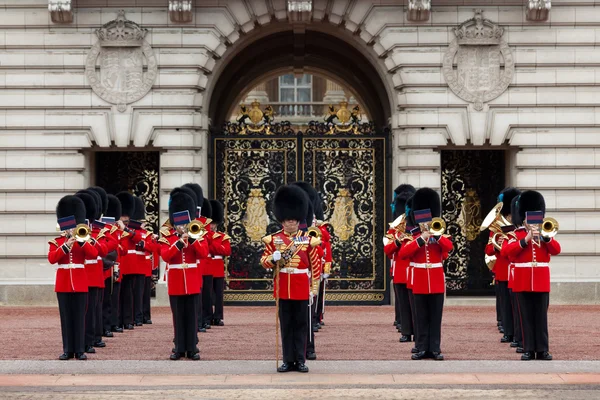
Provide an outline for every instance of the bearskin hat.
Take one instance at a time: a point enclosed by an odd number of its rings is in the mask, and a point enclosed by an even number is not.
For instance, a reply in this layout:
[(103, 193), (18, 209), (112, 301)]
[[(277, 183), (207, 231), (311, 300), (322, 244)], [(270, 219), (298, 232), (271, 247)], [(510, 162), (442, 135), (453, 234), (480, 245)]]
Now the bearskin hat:
[(308, 209), (310, 201), (306, 192), (296, 185), (285, 185), (278, 188), (274, 196), (273, 202), (274, 204), (274, 212), (276, 219), (280, 222), (287, 220), (296, 220), (302, 222), (308, 213)]
[(208, 199), (204, 198), (202, 203), (203, 205), (201, 208), (201, 216), (212, 219), (212, 210), (211, 203)]
[(205, 199), (203, 195), (203, 190), (199, 184), (195, 183), (187, 183), (182, 186), (193, 191), (197, 200), (197, 207), (203, 207), (204, 205), (204, 201)]
[(411, 197), (407, 199), (405, 205), (404, 212), (406, 216), (406, 226), (409, 227), (415, 227), (416, 223), (414, 219), (413, 210), (414, 212), (413, 205), (413, 197), (415, 196), (411, 196)]
[(426, 209), (430, 209), (432, 217), (441, 217), (441, 202), (439, 194), (434, 190), (430, 188), (424, 187), (426, 188), (421, 188), (416, 191), (413, 197), (413, 205), (412, 209), (413, 211)]
[(314, 209), (314, 215), (316, 219), (322, 221), (325, 219), (324, 214), (324, 206), (323, 208), (324, 203), (320, 193), (318, 192), (317, 192), (319, 197)]
[(145, 212), (145, 206), (143, 200), (139, 197), (135, 196), (134, 199), (135, 207), (133, 216), (129, 216), (133, 219), (139, 221), (143, 221), (146, 219)]
[(92, 186), (94, 187), (90, 187), (87, 189), (96, 193), (100, 196), (102, 206), (101, 209), (101, 214), (106, 214), (108, 207), (108, 200), (107, 193), (102, 187), (96, 186)]
[(306, 182), (302, 181), (298, 181), (291, 184), (299, 187), (304, 190), (308, 197), (309, 201), (307, 214), (305, 218), (305, 221), (308, 226), (311, 226), (317, 210), (318, 208), (321, 212), (321, 218), (317, 217), (318, 219), (323, 220), (322, 213), (322, 201), (318, 193), (311, 185)]
[(134, 196), (130, 193), (126, 191), (122, 191), (115, 196), (120, 200), (122, 209), (122, 216), (127, 216), (131, 218), (135, 212), (135, 205)]
[(188, 194), (184, 191), (180, 191), (182, 192), (177, 192), (171, 196), (169, 204), (169, 220), (172, 226), (175, 226), (173, 216), (174, 213), (185, 211), (189, 211), (190, 219), (193, 221), (196, 213), (196, 204), (193, 198)]
[(545, 213), (545, 202), (544, 198), (541, 193), (531, 190), (527, 190), (522, 193), (519, 197), (518, 202), (518, 212), (521, 223), (525, 220), (527, 212), (538, 211), (542, 211), (542, 213)]
[(520, 218), (518, 208), (519, 205), (518, 202), (520, 195), (519, 195), (515, 197), (514, 197), (511, 202), (511, 214), (512, 224), (517, 227), (523, 225), (523, 221)]
[[(95, 202), (96, 213), (95, 215), (92, 219), (88, 218), (90, 222), (94, 220), (96, 220), (100, 218), (102, 213), (102, 202), (101, 197), (98, 192), (92, 190), (86, 189), (85, 190), (81, 190), (76, 193), (76, 195), (83, 193), (84, 194), (91, 195)], [(86, 206), (86, 211), (89, 211), (87, 205)]]
[(412, 185), (408, 184), (402, 184), (397, 187), (394, 191), (395, 195), (393, 205), (393, 218), (395, 219), (405, 212), (406, 203), (409, 198), (413, 196), (416, 190)]
[(224, 222), (224, 210), (223, 206), (220, 201), (216, 200), (210, 200), (210, 205), (212, 213), (211, 214), (211, 218), (213, 223), (220, 224)]
[(501, 213), (503, 216), (507, 216), (511, 214), (511, 206), (513, 198), (514, 198), (522, 193), (519, 189), (511, 187), (507, 187), (501, 191), (498, 197), (498, 202), (503, 202)]
[(120, 219), (122, 215), (122, 208), (120, 200), (114, 195), (110, 194), (107, 195), (107, 200), (108, 204), (107, 209), (105, 216), (109, 217), (113, 217), (116, 221), (120, 220)]
[(196, 194), (191, 188), (184, 186), (180, 186), (182, 187), (177, 187), (173, 189), (170, 193), (170, 197), (172, 197), (177, 194), (183, 193), (186, 194), (191, 197), (194, 202), (197, 206), (198, 200), (196, 196)]
[(57, 219), (66, 218), (64, 217), (74, 216), (77, 224), (85, 223), (86, 215), (86, 210), (85, 205), (83, 201), (80, 197), (72, 195), (67, 195), (59, 200), (56, 209), (56, 213)]
[(81, 191), (74, 194), (83, 201), (85, 208), (85, 217), (89, 222), (89, 223), (93, 222), (96, 218), (98, 213), (98, 206), (94, 197), (89, 193), (83, 192), (85, 191)]

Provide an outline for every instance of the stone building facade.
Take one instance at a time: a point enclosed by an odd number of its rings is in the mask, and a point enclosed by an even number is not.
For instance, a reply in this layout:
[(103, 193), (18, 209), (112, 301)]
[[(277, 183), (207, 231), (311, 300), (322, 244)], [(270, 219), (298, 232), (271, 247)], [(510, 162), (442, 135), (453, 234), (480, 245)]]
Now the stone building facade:
[[(505, 184), (542, 191), (547, 200), (547, 212), (559, 221), (563, 254), (552, 261), (553, 301), (600, 302), (600, 235), (600, 75), (600, 8), (594, 0), (554, 0), (550, 1), (484, 0), (318, 0), (290, 4), (283, 0), (77, 0), (0, 0), (0, 303), (52, 301), (53, 268), (46, 262), (47, 240), (54, 235), (56, 203), (61, 196), (96, 183), (95, 157), (105, 151), (158, 151), (161, 219), (165, 218), (169, 189), (192, 180), (210, 188), (209, 131), (233, 113), (245, 94), (261, 82), (284, 73), (315, 73), (356, 91), (357, 100), (376, 123), (390, 127), (392, 146), (391, 187), (405, 183), (442, 189), (443, 151), (503, 151), (501, 171)], [(529, 10), (526, 3), (539, 3), (540, 10)], [(311, 4), (305, 11), (295, 11), (300, 3)]]

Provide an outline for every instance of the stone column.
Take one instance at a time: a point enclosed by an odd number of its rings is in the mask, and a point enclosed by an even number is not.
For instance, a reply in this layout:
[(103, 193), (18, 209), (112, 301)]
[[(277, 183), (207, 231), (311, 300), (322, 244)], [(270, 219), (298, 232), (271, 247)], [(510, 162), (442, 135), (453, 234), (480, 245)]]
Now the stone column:
[(264, 105), (269, 103), (269, 99), (268, 94), (266, 91), (266, 82), (263, 82), (250, 91), (244, 101), (245, 104), (249, 104), (256, 100), (257, 101)]
[(342, 101), (347, 101), (347, 97), (345, 91), (341, 86), (334, 82), (327, 80), (327, 89), (324, 96), (323, 101), (330, 104), (338, 104)]

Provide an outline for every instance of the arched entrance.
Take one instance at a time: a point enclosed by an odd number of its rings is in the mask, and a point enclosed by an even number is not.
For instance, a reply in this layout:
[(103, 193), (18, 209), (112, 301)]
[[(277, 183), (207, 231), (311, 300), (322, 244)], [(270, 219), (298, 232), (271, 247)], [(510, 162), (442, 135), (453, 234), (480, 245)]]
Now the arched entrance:
[[(224, 201), (227, 212), (226, 227), (235, 249), (229, 260), (229, 278), (226, 300), (231, 303), (263, 303), (272, 301), (271, 277), (259, 264), (263, 236), (279, 229), (272, 212), (271, 201), (277, 186), (299, 180), (308, 181), (321, 193), (325, 204), (325, 220), (332, 225), (334, 266), (325, 296), (328, 301), (340, 303), (384, 304), (389, 302), (388, 274), (381, 241), (388, 218), (388, 196), (390, 192), (389, 157), (390, 140), (387, 127), (391, 113), (390, 96), (377, 64), (367, 56), (369, 49), (359, 49), (352, 37), (326, 24), (319, 24), (313, 29), (299, 32), (277, 25), (246, 40), (223, 59), (208, 90), (207, 103), (211, 127), (211, 159), (209, 163), (214, 179), (212, 187), (214, 196)], [(308, 125), (299, 126), (284, 121), (278, 115), (269, 129), (244, 130), (238, 123), (226, 125), (246, 92), (266, 77), (282, 73), (317, 74), (347, 87), (369, 118), (369, 123), (358, 124), (337, 119), (336, 125), (345, 122), (346, 126), (325, 125), (322, 114)], [(252, 108), (264, 111), (265, 104), (246, 105), (248, 111)], [(350, 115), (350, 107), (340, 103), (336, 109), (345, 108)]]

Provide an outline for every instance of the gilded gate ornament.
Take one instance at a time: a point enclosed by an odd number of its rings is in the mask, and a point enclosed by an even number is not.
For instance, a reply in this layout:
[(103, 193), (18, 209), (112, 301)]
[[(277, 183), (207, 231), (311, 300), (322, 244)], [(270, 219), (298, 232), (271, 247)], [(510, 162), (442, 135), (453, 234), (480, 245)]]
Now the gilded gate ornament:
[(468, 188), (465, 197), (462, 203), (461, 212), (458, 221), (459, 225), (469, 241), (477, 239), (480, 233), (480, 227), (482, 222), (481, 213), (481, 205), (480, 200), (475, 190)]
[(328, 134), (334, 134), (338, 132), (344, 133), (351, 132), (354, 134), (360, 134), (359, 128), (361, 124), (360, 115), (361, 111), (358, 105), (354, 106), (351, 111), (347, 108), (349, 104), (346, 100), (339, 103), (339, 109), (336, 109), (333, 105), (329, 105), (328, 110), (328, 114), (324, 117), (325, 123), (329, 126), (329, 130)]
[[(90, 50), (86, 62), (85, 74), (92, 89), (100, 98), (112, 104), (116, 104), (118, 112), (124, 112), (128, 104), (138, 101), (149, 92), (157, 77), (157, 63), (152, 48), (144, 39), (147, 31), (134, 22), (126, 19), (124, 10), (120, 10), (116, 19), (105, 24), (95, 32), (99, 40)], [(100, 68), (97, 73), (97, 64)]]
[(246, 213), (243, 219), (243, 224), (246, 230), (246, 233), (251, 240), (255, 242), (260, 242), (261, 238), (265, 236), (267, 232), (266, 229), (269, 223), (269, 218), (267, 213), (265, 200), (261, 189), (250, 189), (250, 194), (246, 204)]
[(271, 123), (273, 120), (273, 108), (269, 105), (266, 106), (264, 112), (260, 108), (260, 104), (257, 100), (251, 103), (250, 109), (244, 104), (240, 105), (240, 112), (237, 121), (241, 128), (238, 133), (240, 135), (245, 135), (249, 132), (254, 133), (260, 133), (271, 134)]
[(456, 38), (449, 46), (444, 56), (443, 63), (443, 75), (451, 90), (460, 98), (473, 104), (474, 109), (478, 111), (483, 110), (483, 104), (501, 95), (508, 87), (512, 81), (514, 73), (514, 61), (512, 53), (506, 42), (502, 38), (504, 29), (487, 19), (483, 19), (483, 10), (475, 10), (475, 16), (458, 27), (454, 31)]
[(349, 240), (353, 233), (356, 225), (358, 223), (357, 218), (354, 212), (354, 202), (347, 189), (339, 189), (338, 196), (335, 200), (334, 209), (330, 222), (333, 227), (336, 234), (343, 242)]

